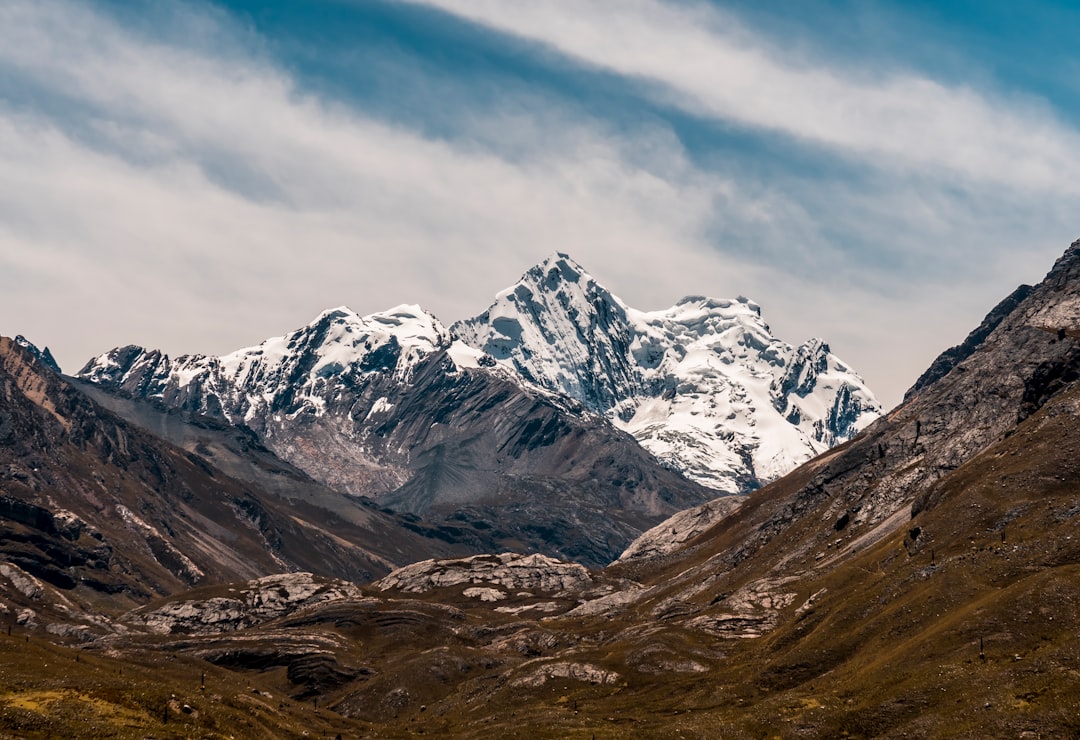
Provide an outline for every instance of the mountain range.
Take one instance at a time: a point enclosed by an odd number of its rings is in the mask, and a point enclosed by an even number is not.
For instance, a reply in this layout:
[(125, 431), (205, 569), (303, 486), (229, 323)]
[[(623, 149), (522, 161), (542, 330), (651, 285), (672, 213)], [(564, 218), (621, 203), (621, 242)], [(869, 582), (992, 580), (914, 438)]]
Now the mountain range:
[(418, 306), (405, 305), (363, 317), (344, 307), (326, 311), (304, 328), (221, 357), (168, 355), (134, 346), (115, 349), (91, 360), (76, 376), (108, 392), (249, 428), (272, 452), (327, 486), (435, 521), (466, 522), (490, 529), (508, 545), (599, 565), (612, 561), (636, 535), (671, 514), (722, 494), (745, 494), (858, 431), (878, 415), (881, 408), (860, 378), (817, 339), (795, 348), (772, 337), (758, 307), (747, 299), (721, 300), (691, 297), (668, 310), (648, 313), (629, 308), (565, 255), (557, 254), (533, 268), (481, 315), (448, 328)]
[[(0, 597), (13, 633), (1, 638), (0, 727), (17, 735), (272, 737), (326, 736), (733, 737), (1073, 737), (1077, 732), (1080, 541), (1074, 534), (1080, 499), (1080, 248), (1077, 240), (1037, 286), (1021, 286), (915, 382), (901, 406), (778, 479), (742, 496), (708, 497), (645, 530), (611, 565), (594, 569), (540, 552), (483, 551), (484, 520), (431, 523), (337, 491), (276, 454), (289, 444), (259, 428), (261, 412), (228, 421), (233, 396), (209, 382), (173, 383), (176, 366), (139, 349), (93, 361), (105, 379), (66, 380), (47, 367), (42, 355), (7, 339), (0, 343), (0, 386), (6, 394), (0, 428), (9, 474), (3, 481), (7, 559), (0, 573)], [(538, 373), (521, 313), (503, 305), (468, 324), (481, 347), (461, 326), (448, 331), (450, 347), (428, 351), (398, 377), (405, 341), (386, 339), (379, 371), (337, 371), (318, 381), (319, 352), (297, 351), (305, 330), (235, 361), (236, 375), (269, 378), (277, 358), (298, 356), (297, 393), (274, 411), (313, 426), (349, 417), (333, 408), (349, 376), (371, 405), (389, 406), (406, 430), (385, 429), (394, 440), (425, 439), (417, 430), (423, 413), (445, 442), (484, 438), (469, 422), (510, 401), (548, 414), (509, 463), (539, 487), (558, 487), (549, 447), (570, 455), (573, 434), (601, 434), (650, 475), (665, 471), (692, 490), (714, 493), (661, 466), (613, 422), (630, 423), (653, 393), (647, 384), (609, 396), (589, 379), (617, 376), (637, 384), (649, 374), (609, 360), (633, 355), (642, 334), (595, 331), (624, 342), (603, 353), (574, 355), (580, 371)], [(326, 515), (331, 503), (361, 510), (393, 537), (397, 531), (471, 552), (431, 553), (360, 587), (356, 575), (328, 572), (316, 561), (325, 553), (332, 567), (349, 567), (348, 539), (364, 533)], [(443, 495), (451, 486), (408, 489), (410, 481), (478, 474), (443, 457), (442, 463), (400, 464), (410, 480), (374, 498)], [(232, 527), (248, 499), (259, 502), (268, 526)], [(446, 405), (409, 410), (408, 386), (420, 387)], [(309, 551), (295, 545), (289, 523), (322, 530)], [(202, 358), (208, 379), (235, 360)], [(155, 601), (131, 589), (147, 582), (160, 583)], [(349, 325), (323, 315), (326, 336)], [(248, 558), (209, 558), (218, 546)], [(663, 482), (653, 477), (636, 487), (662, 492)], [(840, 365), (817, 374), (823, 388)], [(274, 395), (241, 401), (274, 406)], [(412, 309), (390, 319), (422, 318)]]

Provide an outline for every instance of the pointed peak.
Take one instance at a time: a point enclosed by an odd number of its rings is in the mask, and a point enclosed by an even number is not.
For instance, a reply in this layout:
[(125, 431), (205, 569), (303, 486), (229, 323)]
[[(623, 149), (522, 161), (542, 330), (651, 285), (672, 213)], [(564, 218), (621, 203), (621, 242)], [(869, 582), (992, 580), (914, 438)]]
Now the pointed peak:
[(342, 305), (335, 308), (327, 309), (323, 311), (308, 324), (313, 326), (327, 320), (331, 321), (336, 320), (353, 320), (361, 318), (357, 313), (347, 306)]
[(25, 349), (48, 368), (57, 373), (62, 371), (47, 346), (42, 350), (21, 335), (17, 335), (14, 340), (16, 344)]
[(555, 251), (538, 265), (547, 267), (554, 266), (560, 263), (568, 264), (574, 267), (580, 268), (580, 265), (567, 253), (559, 251)]
[(595, 280), (580, 264), (567, 254), (562, 252), (556, 252), (530, 269), (523, 277), (523, 281), (532, 278), (538, 281), (542, 280), (548, 287), (553, 287), (561, 282), (572, 283), (589, 283), (596, 284)]

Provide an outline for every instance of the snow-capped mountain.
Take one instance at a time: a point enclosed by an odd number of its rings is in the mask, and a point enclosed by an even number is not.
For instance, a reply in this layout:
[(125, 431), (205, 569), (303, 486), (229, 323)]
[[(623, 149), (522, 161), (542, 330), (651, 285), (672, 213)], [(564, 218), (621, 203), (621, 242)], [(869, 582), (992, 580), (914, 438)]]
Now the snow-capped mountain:
[(297, 331), (221, 357), (185, 356), (173, 359), (157, 351), (134, 347), (119, 348), (93, 359), (79, 374), (102, 390), (224, 420), (250, 429), (269, 450), (322, 483), (340, 492), (374, 497), (381, 506), (423, 517), (434, 524), (449, 542), (479, 549), (526, 549), (601, 566), (617, 556), (636, 535), (675, 512), (714, 498), (716, 493), (668, 470), (631, 438), (570, 399), (527, 382), (480, 351), (455, 340), (434, 317), (415, 306), (403, 306), (363, 318), (347, 309), (331, 309)]
[(516, 285), (500, 293), (487, 312), (451, 327), (452, 334), (538, 386), (570, 396), (630, 433), (662, 462), (715, 489), (741, 493), (782, 475), (832, 445), (847, 440), (881, 414), (881, 407), (859, 376), (833, 354), (824, 342), (815, 338), (797, 348), (773, 337), (758, 305), (743, 297), (731, 301), (689, 296), (667, 310), (648, 312), (633, 310), (599, 284), (567, 255), (557, 254), (529, 270)]
[(378, 428), (394, 418), (395, 399), (420, 368), (438, 356), (439, 373), (479, 372), (512, 381), (530, 394), (541, 393), (565, 411), (601, 415), (634, 438), (665, 465), (715, 490), (741, 494), (779, 476), (832, 445), (847, 440), (880, 414), (880, 406), (860, 378), (818, 339), (795, 347), (773, 337), (756, 304), (742, 297), (731, 301), (689, 296), (667, 310), (644, 312), (628, 307), (565, 254), (557, 254), (530, 269), (517, 284), (499, 294), (487, 312), (446, 329), (435, 316), (411, 304), (363, 317), (344, 307), (326, 311), (300, 330), (221, 357), (183, 356), (176, 359), (137, 347), (118, 348), (89, 362), (79, 376), (132, 395), (159, 399), (167, 405), (219, 416), (254, 428), (278, 453), (320, 477), (305, 464), (292, 427), (296, 419), (321, 419), (329, 408), (340, 433), (319, 452), (327, 462), (322, 479), (357, 494), (391, 490), (409, 480), (407, 448), (387, 456)]
[(132, 346), (113, 350), (90, 361), (79, 373), (80, 378), (117, 388), (133, 395), (159, 399), (171, 406), (225, 416), (230, 422), (251, 422), (261, 417), (281, 419), (302, 414), (321, 415), (326, 407), (367, 376), (378, 375), (406, 383), (419, 362), (433, 352), (450, 346), (449, 334), (436, 317), (414, 305), (403, 305), (364, 317), (345, 307), (324, 311), (308, 325), (290, 333), (223, 356), (187, 355), (172, 359), (158, 351)]

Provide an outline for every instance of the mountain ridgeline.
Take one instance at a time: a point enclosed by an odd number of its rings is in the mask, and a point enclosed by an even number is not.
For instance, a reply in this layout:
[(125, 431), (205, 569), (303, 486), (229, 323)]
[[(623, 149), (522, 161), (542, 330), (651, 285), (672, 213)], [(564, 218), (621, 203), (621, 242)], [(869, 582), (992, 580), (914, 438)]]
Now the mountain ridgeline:
[[(224, 439), (274, 440), (259, 424), (276, 396), (230, 396), (214, 377), (271, 377), (279, 366), (299, 391), (270, 412), (308, 424), (349, 421), (332, 409), (346, 374), (369, 407), (349, 406), (353, 420), (369, 413), (392, 442), (421, 441), (395, 470), (376, 469), (391, 452), (368, 441), (369, 460), (398, 506), (421, 508), (458, 489), (439, 480), (477, 481), (482, 462), (465, 465), (458, 450), (472, 444), (562, 507), (564, 471), (594, 466), (572, 494), (602, 496), (621, 488), (620, 504), (646, 510), (664, 486), (644, 451), (605, 419), (629, 423), (656, 393), (649, 376), (616, 359), (620, 349), (643, 358), (635, 313), (606, 358), (575, 350), (543, 372), (528, 348), (534, 340), (519, 308), (504, 305), (431, 343), (433, 322), (409, 308), (375, 321), (421, 327), (376, 337), (369, 317), (330, 316), (316, 351), (303, 351), (305, 330), (236, 356), (176, 360), (135, 350), (94, 361), (103, 385), (65, 383), (22, 347), (0, 369), (8, 406), (0, 420), (0, 440), (19, 453), (4, 484), (10, 500), (10, 562), (0, 567), (1, 604), (29, 637), (37, 621), (57, 640), (80, 638), (83, 649), (1, 635), (0, 727), (21, 734), (46, 731), (154, 734), (186, 733), (223, 729), (235, 737), (347, 736), (536, 737), (1074, 737), (1078, 734), (1080, 580), (1080, 247), (1075, 241), (1037, 287), (1023, 287), (991, 312), (965, 342), (943, 353), (897, 408), (856, 435), (747, 496), (712, 498), (658, 523), (600, 571), (540, 554), (433, 555), (362, 587), (301, 572), (195, 588), (123, 613), (93, 613), (99, 588), (64, 575), (130, 578), (119, 557), (166, 579), (144, 526), (124, 518), (130, 538), (99, 531), (93, 508), (148, 482), (163, 487), (143, 503), (128, 497), (123, 505), (159, 533), (177, 530), (181, 550), (201, 567), (213, 542), (192, 540), (190, 509), (255, 493), (217, 487), (204, 505), (200, 469), (224, 486), (225, 474), (206, 460), (266, 482)], [(88, 393), (191, 447), (194, 423), (217, 430), (198, 455), (170, 450), (88, 402)], [(824, 385), (840, 366), (782, 359), (772, 376), (778, 389), (797, 387), (812, 374)], [(358, 348), (379, 355), (377, 370), (318, 372)], [(712, 318), (726, 310), (744, 329), (750, 303), (691, 300)], [(200, 415), (219, 401), (223, 418), (235, 402), (250, 430)], [(605, 396), (593, 382), (600, 368), (634, 387)], [(72, 446), (91, 455), (85, 469), (59, 480)], [(330, 438), (302, 437), (283, 427), (276, 444), (331, 446)], [(324, 338), (359, 333), (344, 353), (329, 352)], [(547, 387), (548, 381), (584, 390), (576, 401)], [(45, 571), (51, 552), (83, 559)], [(423, 387), (430, 398), (414, 400), (393, 384)], [(569, 324), (548, 323), (551, 338), (574, 336)], [(286, 465), (262, 447), (260, 466)], [(507, 425), (482, 435), (475, 419)], [(612, 302), (602, 325), (620, 325)], [(602, 429), (608, 448), (588, 451)], [(660, 369), (671, 358), (661, 353), (648, 360)]]
[(720, 300), (691, 295), (665, 311), (644, 312), (628, 307), (566, 255), (558, 254), (530, 270), (479, 317), (454, 324), (452, 333), (534, 384), (575, 399), (628, 432), (660, 460), (703, 484), (730, 493), (743, 493), (776, 478), (836, 443), (846, 441), (880, 414), (880, 406), (860, 378), (816, 338), (796, 348), (773, 337), (756, 304), (745, 298)]
[(722, 494), (747, 493), (832, 445), (848, 439), (878, 415), (881, 408), (861, 380), (818, 339), (796, 348), (773, 338), (751, 301), (689, 298), (664, 311), (645, 313), (629, 308), (565, 255), (556, 255), (533, 268), (481, 315), (448, 328), (418, 306), (408, 305), (362, 317), (344, 307), (324, 312), (305, 328), (222, 357), (184, 356), (173, 359), (157, 351), (125, 346), (91, 360), (77, 376), (104, 390), (250, 428), (269, 449), (326, 485), (354, 495), (373, 497), (382, 505), (435, 520), (464, 521), (494, 530), (502, 542), (596, 565), (612, 561), (636, 535), (674, 513)]
[(187, 429), (190, 451), (162, 439), (167, 417), (148, 408), (135, 425), (97, 402), (81, 386), (58, 375), (43, 354), (27, 343), (0, 338), (0, 554), (9, 570), (14, 566), (31, 578), (61, 589), (70, 598), (134, 604), (201, 584), (243, 579), (288, 570), (318, 570), (326, 575), (364, 582), (439, 549), (449, 555), (470, 550), (448, 546), (441, 531), (421, 528), (366, 501), (341, 497), (275, 457), (248, 434), (204, 419), (197, 425), (172, 422)]

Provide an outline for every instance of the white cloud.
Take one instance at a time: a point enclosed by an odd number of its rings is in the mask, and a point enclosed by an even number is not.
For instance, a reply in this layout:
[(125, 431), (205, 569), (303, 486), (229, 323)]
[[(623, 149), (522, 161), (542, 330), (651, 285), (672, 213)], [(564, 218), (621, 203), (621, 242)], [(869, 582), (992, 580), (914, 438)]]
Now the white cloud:
[(435, 7), (489, 27), (546, 45), (564, 54), (600, 68), (662, 85), (661, 94), (680, 106), (699, 114), (796, 137), (865, 160), (884, 159), (887, 166), (936, 171), (958, 177), (1028, 189), (1080, 192), (1080, 134), (1056, 120), (1046, 106), (1016, 96), (990, 95), (962, 86), (950, 86), (912, 73), (874, 72), (872, 63), (860, 71), (833, 68), (815, 60), (787, 54), (779, 44), (746, 32), (732, 17), (703, 4), (679, 4), (650, 0), (448, 0), (406, 0)]
[[(0, 8), (0, 304), (0, 331), (51, 345), (66, 370), (73, 371), (91, 355), (128, 341), (180, 352), (224, 352), (294, 328), (327, 307), (345, 303), (362, 312), (418, 301), (449, 321), (472, 314), (537, 260), (556, 250), (569, 251), (629, 303), (647, 309), (668, 305), (684, 294), (749, 295), (764, 305), (767, 319), (789, 342), (822, 335), (891, 402), (941, 348), (959, 340), (1016, 281), (1037, 279), (1072, 236), (1059, 233), (1072, 214), (1066, 200), (1021, 193), (996, 181), (978, 194), (994, 206), (977, 206), (973, 192), (888, 172), (872, 184), (800, 179), (766, 181), (739, 169), (709, 170), (693, 163), (669, 129), (611, 127), (549, 97), (515, 99), (512, 106), (476, 111), (452, 140), (434, 139), (306, 92), (286, 72), (232, 36), (245, 36), (218, 15), (177, 5), (191, 20), (168, 41), (126, 28), (86, 4), (62, 0), (6, 0)], [(916, 261), (948, 252), (949, 293), (941, 298), (942, 282), (898, 288), (905, 278), (863, 259), (851, 259), (832, 237), (838, 232), (865, 248)], [(656, 4), (628, 0), (610, 32), (636, 43), (679, 41), (670, 35), (644, 36), (637, 24)], [(521, 14), (543, 32), (555, 6), (539, 0)], [(654, 32), (676, 32), (689, 15), (667, 10)], [(581, 4), (576, 23), (595, 21), (598, 6)], [(656, 68), (673, 53), (658, 46), (646, 54)], [(956, 275), (967, 259), (977, 263), (975, 279)], [(768, 105), (748, 89), (748, 107)], [(4, 97), (4, 84), (17, 86), (23, 94)]]
[[(0, 105), (0, 229), (9, 268), (27, 274), (20, 296), (7, 295), (9, 327), (13, 302), (31, 300), (38, 285), (62, 286), (61, 301), (84, 306), (91, 323), (57, 350), (67, 367), (119, 341), (138, 341), (177, 349), (221, 351), (288, 328), (328, 305), (347, 302), (362, 311), (420, 299), (451, 320), (483, 308), (483, 300), (555, 248), (570, 250), (586, 263), (615, 254), (641, 270), (662, 261), (661, 286), (679, 272), (719, 268), (699, 238), (722, 180), (694, 172), (672, 141), (649, 141), (647, 158), (623, 150), (635, 142), (610, 138), (589, 126), (566, 120), (555, 147), (539, 143), (510, 162), (476, 144), (456, 146), (378, 122), (353, 111), (304, 95), (284, 73), (258, 60), (220, 59), (132, 34), (83, 6), (61, 2), (8, 3), (0, 11), (0, 26), (18, 30), (19, 43), (0, 45), (0, 67), (67, 101), (63, 114)], [(33, 311), (15, 331), (29, 333), (43, 317)]]

